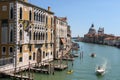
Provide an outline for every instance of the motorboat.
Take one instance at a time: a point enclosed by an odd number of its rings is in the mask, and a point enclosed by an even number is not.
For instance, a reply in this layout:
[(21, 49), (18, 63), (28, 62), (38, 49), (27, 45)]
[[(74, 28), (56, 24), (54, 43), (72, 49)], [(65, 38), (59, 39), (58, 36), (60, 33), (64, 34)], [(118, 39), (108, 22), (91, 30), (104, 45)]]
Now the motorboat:
[(67, 74), (69, 74), (73, 73), (73, 70), (69, 70), (68, 69)]
[(96, 55), (97, 54), (93, 53), (89, 56), (94, 57), (96, 57)]
[(98, 66), (96, 69), (96, 74), (99, 75), (103, 75), (105, 72), (105, 68), (102, 66)]

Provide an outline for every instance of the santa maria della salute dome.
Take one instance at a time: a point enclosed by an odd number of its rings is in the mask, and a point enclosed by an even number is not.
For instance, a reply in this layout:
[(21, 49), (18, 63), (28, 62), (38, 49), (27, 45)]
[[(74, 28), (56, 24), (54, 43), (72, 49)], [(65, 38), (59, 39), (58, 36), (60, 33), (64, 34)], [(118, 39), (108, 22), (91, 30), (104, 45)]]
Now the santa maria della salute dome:
[(88, 34), (98, 34), (99, 35), (104, 34), (104, 28), (99, 27), (98, 31), (96, 33), (96, 28), (95, 30), (94, 25), (93, 23), (89, 29)]
[(96, 32), (96, 28), (95, 30), (94, 25), (93, 23), (89, 29), (88, 34), (95, 34)]

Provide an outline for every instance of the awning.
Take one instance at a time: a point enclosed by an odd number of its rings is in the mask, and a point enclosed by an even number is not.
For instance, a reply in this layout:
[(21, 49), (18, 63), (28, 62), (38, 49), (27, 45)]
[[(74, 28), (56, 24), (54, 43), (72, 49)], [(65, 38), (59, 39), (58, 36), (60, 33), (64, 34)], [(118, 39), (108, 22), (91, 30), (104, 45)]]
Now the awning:
[(66, 42), (64, 38), (61, 38), (61, 41), (64, 45)]

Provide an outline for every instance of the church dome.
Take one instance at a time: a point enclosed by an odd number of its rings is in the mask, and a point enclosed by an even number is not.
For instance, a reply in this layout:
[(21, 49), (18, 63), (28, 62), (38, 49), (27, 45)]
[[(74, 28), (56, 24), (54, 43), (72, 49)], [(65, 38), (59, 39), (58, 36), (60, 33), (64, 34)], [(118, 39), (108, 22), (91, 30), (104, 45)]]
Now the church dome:
[(89, 29), (88, 35), (89, 34), (95, 34), (96, 33), (96, 29), (94, 28), (94, 24), (92, 24), (90, 28)]

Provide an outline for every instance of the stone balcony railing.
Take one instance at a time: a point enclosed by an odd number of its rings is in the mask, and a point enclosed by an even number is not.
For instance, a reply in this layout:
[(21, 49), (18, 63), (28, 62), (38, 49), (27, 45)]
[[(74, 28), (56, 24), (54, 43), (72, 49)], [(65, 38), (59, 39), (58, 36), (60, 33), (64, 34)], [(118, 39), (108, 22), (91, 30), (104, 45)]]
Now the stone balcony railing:
[(41, 44), (45, 43), (45, 40), (30, 40), (29, 44)]

